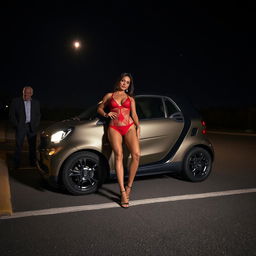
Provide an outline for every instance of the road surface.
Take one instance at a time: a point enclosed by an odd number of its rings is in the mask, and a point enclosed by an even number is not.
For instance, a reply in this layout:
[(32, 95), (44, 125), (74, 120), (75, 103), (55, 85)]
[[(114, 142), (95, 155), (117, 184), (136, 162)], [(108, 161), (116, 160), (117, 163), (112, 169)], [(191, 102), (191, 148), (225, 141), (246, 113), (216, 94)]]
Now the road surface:
[[(119, 191), (116, 181), (109, 182), (103, 185), (98, 193), (84, 196), (73, 196), (61, 191), (57, 191), (50, 188), (44, 183), (35, 169), (24, 168), (17, 171), (10, 171), (9, 176), (12, 200), (13, 215), (0, 218), (0, 240), (1, 256), (8, 255), (27, 255), (31, 254), (44, 255), (233, 255), (256, 255), (256, 156), (256, 136), (249, 136), (209, 133), (209, 137), (215, 148), (215, 159), (212, 173), (206, 181), (198, 183), (187, 182), (171, 175), (157, 175), (149, 177), (137, 178), (134, 183), (131, 199), (131, 205), (129, 209), (123, 209), (117, 205)], [(12, 152), (10, 147), (8, 155)]]

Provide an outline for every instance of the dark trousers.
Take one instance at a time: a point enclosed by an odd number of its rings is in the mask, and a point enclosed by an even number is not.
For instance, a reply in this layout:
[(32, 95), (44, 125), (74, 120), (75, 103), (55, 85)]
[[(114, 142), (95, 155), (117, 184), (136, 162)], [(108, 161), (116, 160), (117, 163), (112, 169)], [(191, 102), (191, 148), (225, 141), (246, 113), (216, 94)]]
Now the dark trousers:
[(24, 141), (25, 137), (27, 137), (29, 148), (29, 156), (30, 164), (34, 165), (36, 161), (36, 133), (31, 131), (31, 128), (29, 123), (27, 124), (26, 124), (24, 128), (16, 129), (16, 145), (14, 157), (14, 162), (17, 167), (20, 165), (21, 158), (21, 154)]

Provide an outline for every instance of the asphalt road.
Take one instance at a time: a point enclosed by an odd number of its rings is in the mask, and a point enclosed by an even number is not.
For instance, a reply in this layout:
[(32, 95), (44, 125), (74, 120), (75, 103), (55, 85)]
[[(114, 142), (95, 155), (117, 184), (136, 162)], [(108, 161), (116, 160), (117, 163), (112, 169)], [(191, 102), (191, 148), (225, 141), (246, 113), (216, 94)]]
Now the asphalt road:
[[(14, 215), (21, 212), (31, 213), (27, 217), (7, 219), (0, 219), (0, 255), (135, 255), (249, 255), (256, 255), (256, 193), (235, 194), (193, 199), (189, 199), (190, 194), (196, 195), (204, 193), (256, 188), (256, 136), (244, 136), (217, 134), (208, 134), (214, 146), (216, 157), (211, 175), (206, 181), (198, 183), (187, 182), (170, 175), (158, 175), (136, 179), (133, 188), (130, 209), (123, 209), (119, 207), (94, 210), (87, 209), (76, 211), (78, 206), (91, 205), (101, 205), (114, 203), (119, 194), (118, 187), (115, 181), (104, 184), (97, 194), (82, 196), (73, 196), (61, 191), (56, 191), (48, 187), (41, 179), (35, 169), (24, 168), (18, 171), (10, 171), (10, 182)], [(55, 214), (47, 214), (40, 216), (30, 216), (38, 210), (51, 209), (55, 208), (60, 209), (73, 206), (74, 212)], [(175, 196), (186, 195), (185, 200), (177, 200), (148, 203), (147, 199), (174, 197)], [(137, 205), (138, 200), (144, 200)]]

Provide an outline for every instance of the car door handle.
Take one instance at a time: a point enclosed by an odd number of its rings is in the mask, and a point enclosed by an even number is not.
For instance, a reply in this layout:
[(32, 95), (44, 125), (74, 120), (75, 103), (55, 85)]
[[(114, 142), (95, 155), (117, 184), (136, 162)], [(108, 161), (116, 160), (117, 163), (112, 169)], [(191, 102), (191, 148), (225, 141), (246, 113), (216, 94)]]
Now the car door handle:
[(172, 119), (179, 122), (184, 122), (184, 117), (182, 113), (180, 112), (175, 112), (177, 113), (173, 113), (170, 117), (170, 119)]

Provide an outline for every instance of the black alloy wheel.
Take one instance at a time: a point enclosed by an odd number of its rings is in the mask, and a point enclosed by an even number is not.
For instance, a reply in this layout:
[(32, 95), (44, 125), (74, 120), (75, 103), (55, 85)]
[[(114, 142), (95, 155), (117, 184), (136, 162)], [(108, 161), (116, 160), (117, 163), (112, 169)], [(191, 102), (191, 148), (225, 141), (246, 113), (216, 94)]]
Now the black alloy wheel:
[(202, 181), (206, 179), (209, 175), (211, 171), (212, 167), (212, 158), (208, 151), (203, 148), (199, 147), (195, 147), (187, 154), (184, 160), (183, 172), (183, 176), (187, 179), (194, 182), (198, 181)]
[(84, 151), (75, 153), (71, 156), (68, 159), (65, 163), (63, 167), (62, 174), (62, 179), (64, 186), (70, 194), (78, 195), (82, 195), (92, 193), (96, 191), (100, 186), (103, 182), (105, 178), (104, 171), (104, 167), (102, 162), (99, 156), (92, 152)]

